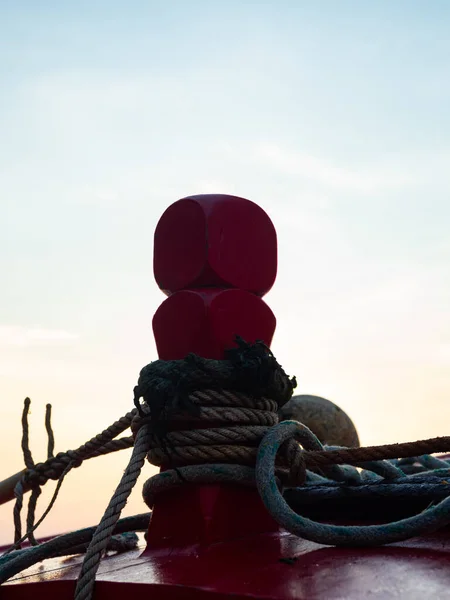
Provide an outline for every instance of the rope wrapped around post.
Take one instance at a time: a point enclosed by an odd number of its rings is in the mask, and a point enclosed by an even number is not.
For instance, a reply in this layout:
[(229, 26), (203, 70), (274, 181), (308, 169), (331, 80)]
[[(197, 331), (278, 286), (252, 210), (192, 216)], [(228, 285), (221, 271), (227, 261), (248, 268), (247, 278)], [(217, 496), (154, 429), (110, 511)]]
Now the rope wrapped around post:
[[(99, 563), (129, 495), (137, 480), (146, 456), (162, 466), (173, 467), (180, 483), (187, 483), (178, 467), (193, 464), (194, 476), (198, 478), (199, 474), (207, 481), (215, 480), (211, 460), (215, 457), (222, 463), (230, 463), (234, 466), (230, 471), (222, 470), (218, 475), (221, 481), (239, 481), (246, 485), (250, 483), (240, 464), (240, 474), (233, 469), (239, 459), (248, 464), (255, 464), (257, 447), (265, 432), (278, 421), (277, 409), (289, 400), (297, 382), (288, 377), (268, 348), (261, 342), (251, 345), (238, 337), (237, 347), (227, 352), (224, 360), (204, 359), (192, 354), (181, 360), (153, 362), (142, 369), (134, 397), (137, 413), (132, 423), (135, 439), (132, 457), (123, 477), (110, 502), (88, 548), (77, 582), (75, 600), (89, 600), (92, 596)], [(172, 472), (167, 471), (157, 476), (157, 481), (167, 481)], [(176, 423), (185, 423), (185, 430), (171, 431)], [(245, 426), (260, 428), (244, 432)], [(196, 425), (202, 427), (200, 431), (191, 431)], [(207, 472), (202, 463), (208, 463)], [(223, 444), (224, 439), (233, 443)]]
[[(144, 423), (150, 428), (148, 460), (153, 464), (170, 470), (150, 479), (144, 486), (144, 499), (149, 506), (153, 505), (154, 496), (160, 488), (188, 482), (229, 481), (254, 485), (253, 471), (249, 467), (255, 467), (258, 446), (269, 429), (278, 422), (278, 411), (291, 397), (296, 385), (295, 378), (289, 378), (266, 346), (261, 343), (251, 345), (238, 338), (238, 347), (227, 353), (225, 360), (204, 359), (194, 355), (178, 361), (157, 361), (142, 369), (135, 393), (144, 399), (131, 425), (134, 436)], [(287, 457), (280, 457), (277, 471), (279, 475), (287, 471)]]
[[(150, 509), (158, 493), (189, 482), (238, 482), (248, 485), (256, 484), (266, 508), (286, 530), (321, 544), (372, 546), (399, 541), (434, 530), (450, 523), (450, 498), (446, 498), (440, 503), (415, 516), (388, 524), (357, 527), (326, 525), (303, 518), (289, 507), (280, 488), (280, 482), (290, 487), (301, 486), (308, 482), (357, 487), (368, 481), (403, 481), (403, 494), (408, 484), (412, 494), (416, 483), (402, 471), (400, 459), (419, 454), (450, 450), (450, 438), (438, 438), (409, 443), (361, 448), (323, 447), (315, 435), (304, 425), (290, 420), (276, 425), (277, 418), (273, 412), (273, 423), (263, 425), (260, 413), (273, 407), (273, 400), (266, 398), (255, 400), (255, 395), (228, 391), (206, 390), (188, 393), (189, 385), (174, 390), (171, 386), (178, 379), (164, 381), (158, 365), (154, 363), (142, 371), (140, 384), (150, 382), (147, 388), (139, 388), (147, 400), (132, 423), (132, 429), (136, 432), (143, 423), (150, 425), (150, 450), (147, 458), (153, 463), (172, 469), (151, 478), (144, 484), (143, 497)], [(210, 425), (212, 415), (222, 427), (170, 432), (168, 423), (189, 422), (191, 428)], [(429, 457), (427, 463), (434, 468), (449, 473), (450, 465), (441, 459)], [(190, 357), (187, 363), (201, 365), (208, 370), (214, 367), (214, 361)], [(263, 348), (241, 344), (241, 351), (250, 356)], [(170, 391), (172, 400), (163, 393), (156, 403), (152, 402), (154, 389)], [(167, 371), (178, 370), (182, 365), (171, 365)], [(211, 379), (200, 378), (208, 386)], [(362, 467), (364, 471), (358, 471), (354, 465)], [(223, 377), (221, 384), (226, 385), (227, 379)], [(249, 417), (250, 411), (258, 426)], [(274, 356), (268, 353), (270, 360), (275, 361)]]

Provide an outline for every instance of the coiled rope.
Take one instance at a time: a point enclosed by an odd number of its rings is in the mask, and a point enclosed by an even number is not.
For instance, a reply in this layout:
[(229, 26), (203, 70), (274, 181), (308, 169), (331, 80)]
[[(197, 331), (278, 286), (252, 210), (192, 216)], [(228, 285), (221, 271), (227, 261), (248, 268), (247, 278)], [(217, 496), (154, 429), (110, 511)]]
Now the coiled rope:
[[(59, 536), (37, 546), (22, 550), (17, 551), (12, 554), (5, 555), (0, 557), (0, 585), (15, 575), (41, 561), (47, 559), (59, 556), (66, 556), (80, 551), (80, 546), (84, 546), (91, 541), (98, 526), (93, 526)], [(147, 531), (150, 518), (150, 513), (144, 513), (142, 514), (124, 518), (118, 521), (113, 531), (114, 535), (122, 534), (132, 532)]]
[[(400, 541), (426, 533), (430, 533), (450, 523), (450, 497), (446, 498), (436, 505), (415, 516), (386, 524), (363, 526), (344, 526), (319, 523), (304, 517), (293, 511), (280, 493), (274, 481), (275, 475), (275, 460), (280, 447), (287, 441), (293, 439), (301, 439), (304, 450), (300, 452), (299, 460), (304, 464), (317, 464), (317, 456), (320, 456), (319, 464), (323, 465), (327, 464), (326, 457), (328, 450), (322, 453), (308, 452), (308, 445), (312, 447), (314, 435), (303, 425), (294, 421), (285, 421), (273, 427), (266, 435), (259, 448), (256, 466), (256, 482), (259, 493), (268, 511), (283, 528), (298, 536), (321, 544), (343, 546), (371, 546), (387, 544)], [(358, 453), (355, 449), (330, 450), (330, 464), (343, 463), (348, 456), (354, 465), (362, 462), (360, 456), (366, 458), (369, 452)], [(378, 447), (374, 455), (392, 458), (393, 446), (404, 453), (411, 449), (411, 443), (387, 446), (381, 450)], [(405, 476), (400, 470), (398, 477), (403, 480)], [(305, 443), (306, 437), (310, 437), (310, 442)], [(422, 444), (429, 448), (429, 444)]]

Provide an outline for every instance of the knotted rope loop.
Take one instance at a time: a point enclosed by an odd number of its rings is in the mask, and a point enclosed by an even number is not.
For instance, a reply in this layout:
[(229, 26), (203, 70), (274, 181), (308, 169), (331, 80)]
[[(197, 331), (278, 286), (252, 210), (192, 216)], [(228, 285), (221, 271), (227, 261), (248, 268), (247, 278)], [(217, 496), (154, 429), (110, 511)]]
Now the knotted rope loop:
[[(308, 457), (311, 451), (323, 451), (324, 447), (317, 437), (309, 428), (302, 424), (295, 421), (284, 421), (282, 429), (273, 428), (285, 437), (281, 438), (280, 447), (280, 455), (285, 457), (285, 461), (289, 469), (288, 486), (301, 485), (305, 482), (307, 468), (311, 468), (308, 461)], [(320, 473), (325, 474), (334, 480), (343, 481), (346, 477), (341, 468), (333, 465), (329, 466), (326, 465), (322, 468), (315, 469)], [(258, 453), (266, 442), (267, 433), (259, 448)]]
[(55, 456), (44, 462), (38, 463), (31, 468), (26, 470), (24, 474), (24, 481), (31, 486), (36, 485), (42, 486), (49, 480), (58, 480), (70, 463), (72, 463), (72, 468), (77, 468), (82, 464), (83, 460), (78, 454), (77, 451), (69, 450), (68, 451), (59, 453)]
[(304, 452), (297, 442), (293, 439), (290, 439), (283, 445), (287, 463), (289, 467), (287, 482), (290, 487), (300, 486), (305, 483), (307, 474), (306, 469), (306, 464)]
[(117, 439), (113, 439), (129, 427), (137, 411), (135, 409), (123, 416), (111, 425), (78, 448), (74, 450), (69, 450), (59, 453), (55, 456), (50, 456), (45, 462), (37, 463), (26, 470), (24, 474), (24, 481), (31, 485), (43, 485), (49, 480), (59, 480), (70, 464), (72, 469), (80, 466), (84, 460), (130, 447), (134, 444), (130, 437), (124, 437)]

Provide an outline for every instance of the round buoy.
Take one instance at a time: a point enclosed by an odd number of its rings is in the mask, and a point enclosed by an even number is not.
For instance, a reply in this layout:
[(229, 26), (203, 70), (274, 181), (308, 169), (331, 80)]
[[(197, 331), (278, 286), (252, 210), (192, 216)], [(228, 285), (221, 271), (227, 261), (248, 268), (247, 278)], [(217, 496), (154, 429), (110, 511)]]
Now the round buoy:
[(332, 402), (324, 398), (311, 395), (296, 395), (291, 398), (288, 403), (279, 410), (279, 417), (280, 421), (287, 420), (295, 420), (304, 424), (318, 437), (322, 444), (331, 446), (360, 447), (359, 438), (355, 427), (349, 416), (338, 406)]

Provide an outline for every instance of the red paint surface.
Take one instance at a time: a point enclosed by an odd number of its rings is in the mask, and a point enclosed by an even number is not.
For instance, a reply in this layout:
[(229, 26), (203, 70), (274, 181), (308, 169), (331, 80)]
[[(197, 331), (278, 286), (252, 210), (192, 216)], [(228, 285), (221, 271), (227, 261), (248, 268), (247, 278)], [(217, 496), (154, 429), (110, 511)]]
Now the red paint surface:
[[(103, 561), (98, 574), (94, 600), (121, 600), (130, 596), (135, 600), (184, 600), (189, 598), (203, 600), (215, 600), (255, 598), (271, 600), (437, 600), (448, 598), (450, 593), (450, 537), (448, 532), (377, 549), (335, 549), (304, 541), (289, 534), (261, 534), (203, 546), (195, 545), (182, 549), (168, 547), (154, 552), (151, 557), (134, 552), (108, 558)], [(1, 600), (13, 600), (43, 598), (47, 600), (72, 600), (80, 559), (49, 561), (45, 572), (38, 568), (1, 588)], [(289, 564), (279, 560), (292, 559)]]
[(247, 488), (237, 485), (212, 485), (186, 485), (180, 490), (176, 490), (161, 494), (154, 508), (147, 537), (148, 546), (146, 552), (146, 556), (152, 556), (153, 551), (159, 552), (159, 548), (180, 548), (199, 545), (203, 546), (234, 539), (247, 537), (261, 533), (278, 531), (278, 526), (265, 508), (255, 488)]
[(237, 334), (249, 342), (264, 341), (269, 347), (275, 330), (276, 320), (270, 308), (260, 297), (240, 289), (226, 289), (222, 290), (202, 289), (200, 290), (184, 290), (176, 292), (165, 300), (154, 315), (153, 322), (153, 330), (159, 357), (163, 360), (181, 359), (191, 352), (207, 358), (220, 359), (224, 357), (224, 350), (234, 347)]
[(238, 288), (262, 296), (269, 291), (275, 280), (277, 268), (277, 247), (276, 232), (267, 214), (253, 202), (239, 197), (220, 195), (200, 195), (185, 198), (171, 205), (162, 216), (155, 231), (154, 257), (154, 274), (159, 287), (168, 294), (182, 289), (207, 287)]

